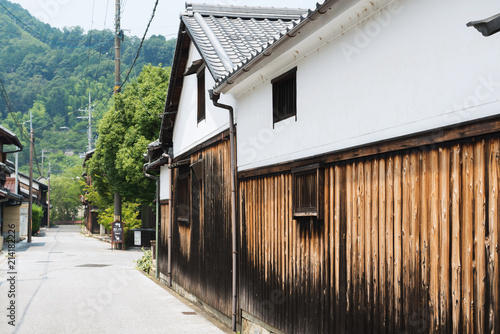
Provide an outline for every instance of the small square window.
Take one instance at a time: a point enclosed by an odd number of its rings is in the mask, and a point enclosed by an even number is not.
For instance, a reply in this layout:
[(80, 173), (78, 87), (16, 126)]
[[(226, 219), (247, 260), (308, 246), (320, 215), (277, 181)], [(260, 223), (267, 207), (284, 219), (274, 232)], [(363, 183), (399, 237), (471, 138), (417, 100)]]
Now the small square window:
[(271, 81), (273, 94), (273, 123), (275, 123), (285, 119), (296, 115), (296, 103), (297, 95), (296, 74), (297, 68), (294, 68)]
[(198, 72), (197, 77), (198, 100), (197, 103), (198, 110), (197, 113), (197, 121), (198, 123), (205, 119), (205, 113), (206, 115), (205, 108), (206, 110), (205, 103), (206, 96), (205, 91), (205, 72), (203, 66), (202, 69)]
[(319, 164), (312, 165), (298, 168), (292, 170), (292, 195), (293, 217), (317, 217), (318, 219), (322, 219), (323, 187), (323, 170)]

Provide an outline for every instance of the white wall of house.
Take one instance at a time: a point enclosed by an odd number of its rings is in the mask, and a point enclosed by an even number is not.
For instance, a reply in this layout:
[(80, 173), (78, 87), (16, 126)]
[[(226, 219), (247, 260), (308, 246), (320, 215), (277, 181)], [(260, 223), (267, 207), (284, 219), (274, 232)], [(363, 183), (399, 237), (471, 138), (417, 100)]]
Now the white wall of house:
[[(500, 114), (500, 33), (487, 38), (474, 29), (466, 26), (466, 22), (486, 18), (500, 12), (500, 4), (491, 0), (473, 2), (462, 0), (404, 0), (394, 2), (361, 22), (355, 22), (356, 12), (363, 13), (364, 8), (359, 6), (329, 22), (321, 22), (322, 26), (309, 38), (293, 46), (272, 62), (229, 91), (237, 100), (236, 114), (238, 118), (238, 169), (244, 170), (316, 155), (485, 117)], [(273, 126), (272, 113), (272, 87), (270, 80), (297, 65), (297, 120), (290, 118)]]
[[(198, 124), (197, 119), (197, 76), (194, 74), (185, 77), (177, 115), (173, 133), (174, 153), (174, 157), (181, 155), (190, 149), (202, 143), (208, 139), (229, 128), (228, 115), (228, 111), (214, 107), (212, 102), (209, 98), (208, 91), (206, 94), (206, 118)], [(194, 60), (202, 59), (200, 55), (193, 44), (191, 44), (189, 57), (186, 70), (190, 66)], [(207, 90), (214, 86), (214, 81), (208, 69), (205, 69), (205, 87)], [(235, 105), (235, 102), (231, 95), (225, 95), (220, 98), (220, 103)]]
[(167, 165), (165, 165), (160, 167), (160, 200), (167, 200), (171, 198), (171, 182), (169, 170)]
[(12, 206), (4, 208), (4, 225), (3, 229), (4, 237), (9, 235), (8, 230), (8, 225), (14, 225), (15, 235), (15, 242), (19, 242), (22, 238), (23, 239), (27, 237), (28, 219), (28, 203), (24, 203), (20, 206)]

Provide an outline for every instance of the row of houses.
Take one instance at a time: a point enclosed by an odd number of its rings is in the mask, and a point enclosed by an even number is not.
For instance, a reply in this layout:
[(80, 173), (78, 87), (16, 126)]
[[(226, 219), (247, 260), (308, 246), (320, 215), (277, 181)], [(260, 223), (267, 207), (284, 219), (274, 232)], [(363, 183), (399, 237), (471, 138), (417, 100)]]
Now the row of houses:
[[(487, 17), (499, 11), (496, 2), (408, 0), (323, 0), (310, 10), (190, 4), (181, 15), (174, 60), (158, 141), (149, 145), (146, 173), (160, 173), (158, 268), (161, 281), (210, 309), (235, 330), (280, 333), (456, 332), (500, 332), (499, 194), (500, 178), (500, 36), (485, 38), (465, 24), (475, 19)], [(492, 34), (490, 21), (470, 23), (487, 35)]]
[[(16, 135), (0, 125), (0, 241), (3, 242), (3, 238), (10, 235), (14, 229), (15, 242), (17, 242), (28, 235), (28, 230), (29, 184), (29, 176), (17, 171), (16, 165), (11, 161), (7, 160), (7, 155), (19, 152), (24, 148)], [(40, 180), (33, 180), (32, 185), (32, 196), (33, 202), (41, 206), (45, 212), (41, 222), (47, 223), (47, 198), (48, 186)], [(10, 226), (15, 225), (13, 230)]]

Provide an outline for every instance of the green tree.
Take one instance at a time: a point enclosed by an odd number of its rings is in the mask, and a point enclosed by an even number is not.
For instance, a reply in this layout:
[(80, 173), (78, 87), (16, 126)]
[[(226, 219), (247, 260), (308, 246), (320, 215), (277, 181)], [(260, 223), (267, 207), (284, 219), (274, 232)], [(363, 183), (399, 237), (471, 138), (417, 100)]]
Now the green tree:
[(56, 221), (59, 220), (71, 220), (72, 216), (76, 216), (81, 205), (80, 195), (83, 194), (84, 183), (80, 178), (82, 170), (80, 166), (76, 166), (67, 170), (63, 174), (51, 177), (51, 204), (52, 208), (51, 213), (52, 220)]
[(99, 135), (96, 150), (89, 164), (90, 171), (100, 196), (108, 196), (116, 191), (120, 193), (124, 201), (135, 202), (143, 204), (150, 204), (154, 198), (155, 188), (154, 183), (142, 175), (142, 168), (144, 161), (143, 155), (148, 144), (156, 139), (160, 121), (158, 116), (162, 113), (165, 101), (170, 70), (169, 68), (149, 66), (144, 67), (138, 79), (127, 86), (122, 93), (115, 95), (114, 105), (101, 121), (98, 131)]

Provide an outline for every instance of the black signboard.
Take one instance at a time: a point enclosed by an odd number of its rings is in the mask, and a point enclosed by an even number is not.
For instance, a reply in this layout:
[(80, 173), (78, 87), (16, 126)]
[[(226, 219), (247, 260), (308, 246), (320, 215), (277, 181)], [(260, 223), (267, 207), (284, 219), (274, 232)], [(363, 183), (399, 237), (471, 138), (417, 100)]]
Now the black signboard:
[(118, 243), (122, 243), (123, 246), (123, 223), (119, 221), (116, 221), (112, 223), (112, 244)]

